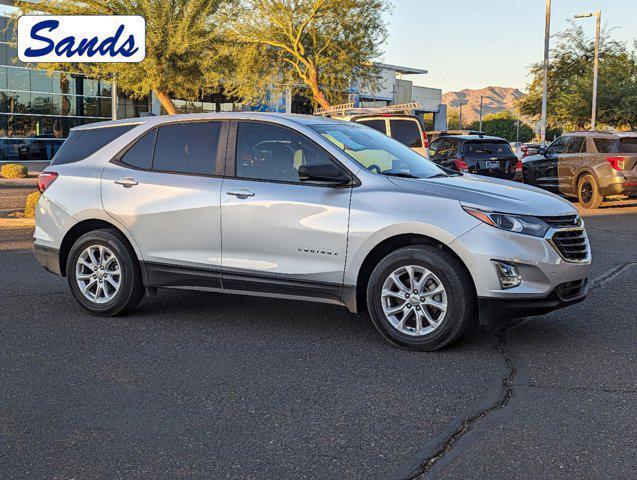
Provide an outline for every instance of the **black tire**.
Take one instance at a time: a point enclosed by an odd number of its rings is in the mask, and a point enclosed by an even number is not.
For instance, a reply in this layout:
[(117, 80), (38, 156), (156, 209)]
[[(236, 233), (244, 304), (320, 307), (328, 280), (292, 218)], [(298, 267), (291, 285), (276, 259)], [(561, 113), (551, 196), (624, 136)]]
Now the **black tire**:
[(579, 179), (577, 189), (578, 200), (581, 206), (586, 209), (596, 209), (600, 207), (603, 202), (604, 198), (599, 191), (598, 185), (594, 176), (590, 174), (585, 174)]
[[(367, 303), (371, 318), (376, 328), (386, 340), (402, 348), (421, 351), (433, 351), (444, 347), (458, 340), (467, 330), (473, 322), (475, 297), (473, 282), (464, 268), (453, 256), (433, 246), (423, 245), (398, 249), (381, 260), (371, 274), (367, 288)], [(383, 311), (382, 292), (384, 282), (395, 270), (408, 265), (424, 267), (438, 277), (446, 291), (447, 307), (446, 315), (438, 327), (428, 334), (417, 336), (413, 336), (403, 333), (393, 326)]]
[[(135, 308), (143, 298), (145, 292), (139, 263), (134, 252), (124, 237), (115, 229), (102, 229), (89, 232), (80, 237), (73, 245), (68, 256), (66, 268), (68, 284), (73, 295), (80, 305), (92, 314), (99, 316), (114, 316), (122, 314)], [(81, 291), (77, 281), (76, 268), (80, 255), (90, 246), (102, 246), (108, 248), (116, 257), (120, 268), (119, 283), (119, 289), (110, 300), (104, 303), (96, 303), (87, 298)]]

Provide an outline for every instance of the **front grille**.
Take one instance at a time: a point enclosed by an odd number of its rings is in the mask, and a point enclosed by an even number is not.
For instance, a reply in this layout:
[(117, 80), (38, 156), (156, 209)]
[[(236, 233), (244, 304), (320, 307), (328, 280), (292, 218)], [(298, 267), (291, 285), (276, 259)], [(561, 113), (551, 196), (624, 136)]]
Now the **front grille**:
[(589, 245), (587, 236), (583, 228), (577, 228), (579, 229), (567, 230), (556, 230), (551, 239), (554, 245), (560, 254), (565, 260), (575, 262), (580, 262), (588, 259)]
[(586, 292), (587, 284), (587, 279), (563, 283), (556, 287), (556, 291), (561, 300), (569, 300), (578, 297), (582, 295)]
[(580, 217), (577, 215), (570, 215), (566, 216), (557, 216), (539, 217), (543, 220), (550, 226), (554, 228), (574, 227), (581, 226)]

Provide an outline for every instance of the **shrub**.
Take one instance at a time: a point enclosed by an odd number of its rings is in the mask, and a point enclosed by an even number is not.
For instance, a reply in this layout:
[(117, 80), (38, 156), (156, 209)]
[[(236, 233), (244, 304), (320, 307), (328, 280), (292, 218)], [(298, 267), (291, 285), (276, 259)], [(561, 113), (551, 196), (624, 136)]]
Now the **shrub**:
[(28, 168), (25, 166), (17, 164), (5, 164), (0, 168), (0, 172), (4, 178), (12, 179), (19, 178), (26, 178), (28, 175)]
[(33, 192), (27, 196), (25, 208), (23, 214), (24, 218), (33, 218), (35, 215), (35, 211), (36, 205), (41, 196), (40, 192)]

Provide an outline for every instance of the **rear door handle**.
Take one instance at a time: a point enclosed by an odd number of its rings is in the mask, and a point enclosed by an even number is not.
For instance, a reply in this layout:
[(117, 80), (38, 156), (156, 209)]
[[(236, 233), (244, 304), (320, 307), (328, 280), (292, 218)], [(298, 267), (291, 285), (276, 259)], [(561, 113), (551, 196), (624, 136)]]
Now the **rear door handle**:
[(254, 192), (246, 188), (239, 188), (241, 189), (231, 190), (226, 193), (229, 195), (236, 196), (237, 198), (244, 199), (246, 198), (255, 196)]
[(130, 177), (126, 177), (114, 181), (115, 184), (121, 185), (126, 188), (130, 188), (133, 186), (138, 185), (138, 183), (134, 178)]

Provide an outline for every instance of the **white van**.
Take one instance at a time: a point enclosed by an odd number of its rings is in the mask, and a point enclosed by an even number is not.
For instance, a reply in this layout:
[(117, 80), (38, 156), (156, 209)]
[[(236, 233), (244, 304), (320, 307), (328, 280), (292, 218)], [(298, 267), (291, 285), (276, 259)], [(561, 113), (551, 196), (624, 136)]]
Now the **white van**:
[(429, 154), (428, 150), (429, 144), (427, 135), (418, 117), (410, 112), (423, 108), (419, 102), (411, 102), (411, 103), (372, 108), (362, 107), (355, 107), (353, 103), (332, 106), (328, 109), (317, 109), (315, 114), (340, 120), (361, 123), (397, 140), (428, 159)]

